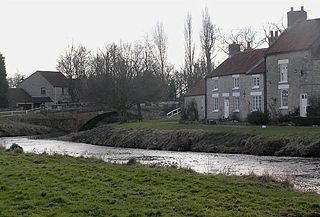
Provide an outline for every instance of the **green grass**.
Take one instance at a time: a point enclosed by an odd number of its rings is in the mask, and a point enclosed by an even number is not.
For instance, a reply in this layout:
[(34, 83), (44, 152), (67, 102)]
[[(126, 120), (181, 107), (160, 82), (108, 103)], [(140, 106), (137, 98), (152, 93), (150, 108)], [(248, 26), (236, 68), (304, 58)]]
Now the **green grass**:
[(179, 117), (175, 117), (171, 119), (164, 118), (153, 120), (146, 120), (142, 122), (134, 122), (116, 125), (116, 127), (122, 128), (145, 129), (171, 130), (180, 130), (184, 129), (199, 130), (203, 130), (219, 132), (237, 132), (247, 134), (257, 135), (271, 137), (287, 137), (294, 138), (298, 137), (302, 138), (306, 137), (313, 138), (320, 138), (320, 127), (305, 127), (273, 126), (268, 126), (264, 129), (259, 126), (240, 126), (216, 125), (194, 124), (179, 124)]
[(320, 195), (313, 193), (303, 193), (284, 187), (281, 183), (269, 182), (263, 182), (257, 178), (215, 175), (207, 175), (199, 174), (185, 170), (180, 170), (169, 168), (153, 168), (136, 165), (118, 165), (106, 163), (92, 159), (75, 158), (63, 156), (53, 156), (29, 154), (14, 154), (2, 151), (0, 155), (0, 217), (29, 216), (35, 217), (54, 216), (79, 217), (86, 216), (320, 216)]

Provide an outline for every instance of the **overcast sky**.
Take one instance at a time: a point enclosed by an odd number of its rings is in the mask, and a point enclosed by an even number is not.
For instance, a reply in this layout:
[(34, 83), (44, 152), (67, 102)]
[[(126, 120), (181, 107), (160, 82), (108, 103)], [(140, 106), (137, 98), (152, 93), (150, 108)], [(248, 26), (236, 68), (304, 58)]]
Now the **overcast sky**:
[(184, 54), (184, 40), (183, 36), (184, 22), (187, 12), (191, 12), (193, 19), (195, 43), (199, 46), (199, 35), (202, 10), (207, 6), (213, 22), (225, 32), (249, 26), (262, 31), (262, 26), (272, 22), (279, 22), (282, 18), (286, 25), (286, 12), (292, 7), (299, 10), (302, 5), (308, 13), (308, 19), (320, 17), (320, 0), (314, 0), (54, 0), (0, 0), (0, 17), (1, 21), (0, 44), (0, 52), (5, 56), (8, 76), (12, 76), (18, 72), (22, 74), (29, 75), (38, 70), (55, 70), (59, 57), (72, 42), (76, 45), (81, 44), (94, 51), (108, 43), (129, 42), (143, 40), (147, 33), (151, 35), (157, 21), (162, 21), (168, 37), (168, 61), (174, 64), (177, 69), (183, 64)]

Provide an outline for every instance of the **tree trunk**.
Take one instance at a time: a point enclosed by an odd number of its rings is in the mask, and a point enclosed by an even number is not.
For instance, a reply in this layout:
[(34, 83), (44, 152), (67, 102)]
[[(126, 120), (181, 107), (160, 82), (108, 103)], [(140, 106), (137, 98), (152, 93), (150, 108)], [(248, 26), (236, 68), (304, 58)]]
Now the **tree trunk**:
[(142, 112), (141, 111), (141, 107), (140, 103), (135, 104), (137, 105), (138, 115), (138, 119), (140, 123), (143, 119)]

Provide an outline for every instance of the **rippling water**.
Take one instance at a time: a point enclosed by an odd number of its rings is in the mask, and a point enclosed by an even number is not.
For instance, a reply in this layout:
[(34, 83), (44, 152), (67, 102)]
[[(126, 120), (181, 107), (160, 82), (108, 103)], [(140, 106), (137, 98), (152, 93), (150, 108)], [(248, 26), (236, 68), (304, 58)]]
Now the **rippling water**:
[(52, 140), (36, 140), (23, 137), (7, 137), (5, 138), (0, 138), (0, 144), (4, 145), (8, 148), (14, 143), (19, 144), (23, 148), (25, 152), (41, 153), (45, 152), (49, 154), (55, 153), (76, 156), (84, 156), (86, 157), (95, 156), (110, 162), (123, 163), (127, 162), (129, 158), (134, 157), (138, 159), (141, 163), (147, 164), (176, 165), (179, 167), (189, 168), (201, 173), (220, 173), (240, 175), (244, 175), (253, 172), (258, 175), (268, 173), (278, 178), (291, 177), (296, 188), (304, 190), (312, 190), (320, 193), (320, 158), (275, 157), (273, 156), (259, 156), (235, 154), (222, 154), (208, 153), (186, 152), (165, 151), (123, 148), (118, 148), (103, 146), (99, 146), (87, 144)]

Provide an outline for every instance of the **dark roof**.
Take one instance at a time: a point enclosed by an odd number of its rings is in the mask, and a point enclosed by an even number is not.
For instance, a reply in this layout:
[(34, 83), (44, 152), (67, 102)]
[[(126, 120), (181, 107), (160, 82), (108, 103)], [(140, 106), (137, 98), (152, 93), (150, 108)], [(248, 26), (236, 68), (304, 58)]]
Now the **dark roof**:
[(8, 99), (10, 104), (14, 103), (25, 102), (32, 102), (32, 98), (31, 97), (24, 89), (20, 88), (9, 88), (8, 91)]
[(223, 76), (235, 74), (242, 74), (249, 73), (251, 74), (264, 73), (265, 69), (265, 65), (264, 56), (267, 49), (255, 49), (253, 50), (249, 50), (235, 54), (227, 59), (214, 70), (213, 71), (208, 77)]
[(68, 87), (68, 81), (66, 77), (60, 72), (56, 71), (36, 71), (39, 73), (52, 85), (55, 87)]
[(188, 96), (192, 96), (205, 95), (205, 79), (204, 79), (200, 81), (191, 89), (191, 90), (187, 92), (185, 96), (187, 97)]
[(42, 103), (49, 102), (53, 102), (53, 100), (49, 97), (43, 97), (39, 96), (41, 97), (32, 97), (32, 102), (35, 103)]
[(309, 20), (301, 22), (285, 30), (271, 47), (268, 49), (267, 54), (281, 53), (285, 52), (289, 52), (302, 50), (309, 49), (311, 45), (313, 45), (316, 41), (320, 39), (320, 19), (311, 19), (313, 20)]

